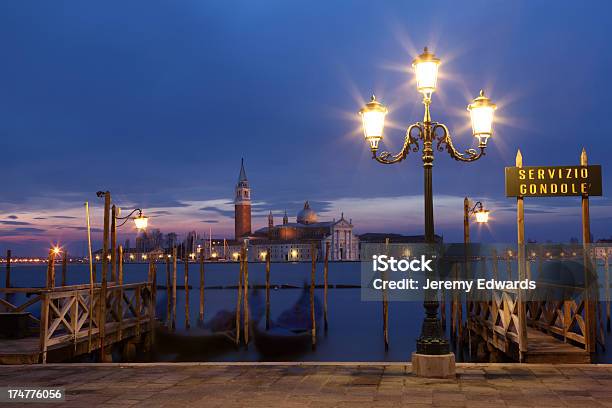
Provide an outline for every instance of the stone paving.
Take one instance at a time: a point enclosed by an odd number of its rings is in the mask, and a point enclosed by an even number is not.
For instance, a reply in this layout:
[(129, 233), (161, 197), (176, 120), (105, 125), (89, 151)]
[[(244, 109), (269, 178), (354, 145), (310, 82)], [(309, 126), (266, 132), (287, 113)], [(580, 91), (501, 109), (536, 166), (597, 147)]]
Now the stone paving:
[(259, 365), (255, 364), (176, 364), (126, 365), (74, 364), (38, 366), (0, 366), (0, 386), (48, 386), (66, 387), (66, 402), (51, 404), (34, 404), (35, 407), (47, 406), (86, 407), (225, 407), (389, 407), (404, 406), (412, 408), (435, 407), (612, 407), (612, 365), (530, 365), (508, 364), (458, 364), (456, 380), (437, 380), (418, 378), (412, 375), (410, 365), (356, 364)]

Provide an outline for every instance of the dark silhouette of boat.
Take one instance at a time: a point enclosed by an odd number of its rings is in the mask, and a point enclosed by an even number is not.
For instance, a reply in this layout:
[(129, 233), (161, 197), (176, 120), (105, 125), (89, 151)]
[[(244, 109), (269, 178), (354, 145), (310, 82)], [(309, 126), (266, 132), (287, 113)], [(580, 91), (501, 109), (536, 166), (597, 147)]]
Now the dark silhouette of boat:
[[(270, 322), (269, 328), (266, 329), (266, 321), (265, 316), (257, 321), (253, 326), (254, 342), (257, 349), (263, 356), (278, 356), (292, 354), (300, 354), (309, 350), (312, 346), (312, 326), (309, 288), (304, 287), (299, 298), (291, 308), (284, 311), (281, 314), (276, 320)], [(318, 322), (322, 315), (322, 307), (318, 297), (315, 296), (314, 302), (315, 316), (315, 323), (317, 327), (321, 327)]]

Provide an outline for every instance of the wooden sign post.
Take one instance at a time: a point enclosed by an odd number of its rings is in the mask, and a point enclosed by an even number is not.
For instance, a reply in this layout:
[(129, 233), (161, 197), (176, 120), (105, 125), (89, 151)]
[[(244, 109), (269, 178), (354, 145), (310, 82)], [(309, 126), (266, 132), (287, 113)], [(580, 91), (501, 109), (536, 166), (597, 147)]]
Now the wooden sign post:
[[(590, 258), (588, 246), (591, 242), (590, 231), (589, 196), (602, 196), (601, 165), (588, 165), (586, 150), (582, 148), (579, 166), (523, 166), (521, 151), (517, 151), (515, 167), (506, 167), (505, 172), (506, 197), (517, 197), (517, 232), (519, 281), (526, 278), (526, 265), (524, 231), (524, 197), (546, 197), (581, 196), (582, 222), (583, 255), (585, 279), (584, 308), (585, 336), (585, 350), (590, 353), (595, 352), (596, 330), (595, 302), (593, 300), (593, 283), (589, 269)], [(526, 320), (525, 300), (523, 290), (518, 291), (518, 311), (521, 324), (519, 331), (519, 347), (522, 361), (523, 354), (527, 349)]]

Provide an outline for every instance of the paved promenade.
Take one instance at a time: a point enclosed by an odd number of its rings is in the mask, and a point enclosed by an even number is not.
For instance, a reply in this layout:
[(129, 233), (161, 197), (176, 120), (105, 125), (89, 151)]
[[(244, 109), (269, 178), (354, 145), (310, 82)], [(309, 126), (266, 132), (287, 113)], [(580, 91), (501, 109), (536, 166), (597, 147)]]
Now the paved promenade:
[(0, 366), (0, 386), (54, 386), (67, 388), (66, 402), (53, 404), (27, 404), (31, 406), (103, 407), (253, 407), (411, 407), (589, 407), (612, 406), (612, 365), (573, 365), (459, 364), (457, 380), (432, 380), (417, 378), (410, 374), (410, 365), (351, 364), (331, 365), (263, 365), (157, 364), (153, 365), (82, 365)]

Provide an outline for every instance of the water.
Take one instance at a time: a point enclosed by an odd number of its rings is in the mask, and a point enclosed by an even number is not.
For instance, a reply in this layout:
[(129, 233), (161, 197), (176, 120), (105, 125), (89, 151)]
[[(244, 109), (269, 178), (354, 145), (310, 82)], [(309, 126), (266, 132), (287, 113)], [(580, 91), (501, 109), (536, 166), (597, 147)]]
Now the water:
[[(389, 350), (385, 351), (383, 336), (382, 307), (380, 302), (360, 301), (360, 263), (345, 262), (341, 263), (330, 263), (328, 280), (331, 287), (328, 291), (328, 331), (324, 330), (322, 317), (317, 323), (317, 346), (313, 351), (311, 347), (301, 347), (290, 353), (263, 354), (252, 340), (248, 348), (234, 348), (229, 341), (220, 346), (211, 345), (197, 337), (202, 332), (197, 326), (199, 311), (199, 265), (190, 263), (189, 272), (189, 302), (191, 329), (185, 329), (185, 292), (177, 289), (177, 320), (176, 337), (170, 340), (164, 340), (164, 336), (157, 336), (153, 354), (148, 357), (149, 361), (388, 361), (409, 361), (419, 334), (424, 313), (421, 302), (389, 302)], [(238, 281), (239, 267), (237, 263), (206, 263), (205, 268), (205, 322), (223, 310), (234, 313), (236, 305), (237, 289), (219, 287), (236, 286)], [(275, 321), (284, 311), (291, 308), (302, 294), (302, 286), (310, 283), (311, 263), (272, 263), (271, 268), (271, 286), (292, 285), (298, 288), (271, 289), (271, 320)], [(18, 287), (39, 287), (44, 285), (46, 265), (29, 265), (13, 264), (11, 275), (12, 285)], [(148, 264), (124, 264), (124, 282), (129, 283), (146, 281)], [(67, 278), (67, 284), (79, 284), (88, 283), (88, 265), (69, 264)], [(265, 264), (252, 262), (249, 266), (249, 285), (265, 285)], [(166, 289), (160, 287), (157, 292), (157, 316), (162, 322), (166, 322)], [(608, 334), (606, 352), (600, 351), (595, 357), (597, 362), (612, 363), (612, 338)], [(157, 285), (166, 286), (166, 264), (157, 264)], [(316, 285), (323, 285), (323, 264), (317, 264)], [(184, 285), (184, 265), (178, 264), (177, 285)], [(458, 361), (470, 361), (464, 350), (454, 350)], [(323, 306), (323, 288), (317, 288), (314, 293)], [(61, 265), (56, 266), (57, 283), (61, 281)], [(260, 302), (265, 302), (265, 290), (258, 290)], [(450, 310), (447, 302), (447, 325), (450, 325)], [(5, 269), (0, 269), (0, 279), (4, 283)], [(251, 293), (251, 308), (256, 307), (255, 300)], [(335, 288), (335, 285), (355, 286), (347, 288)], [(102, 268), (98, 265), (98, 277)]]

